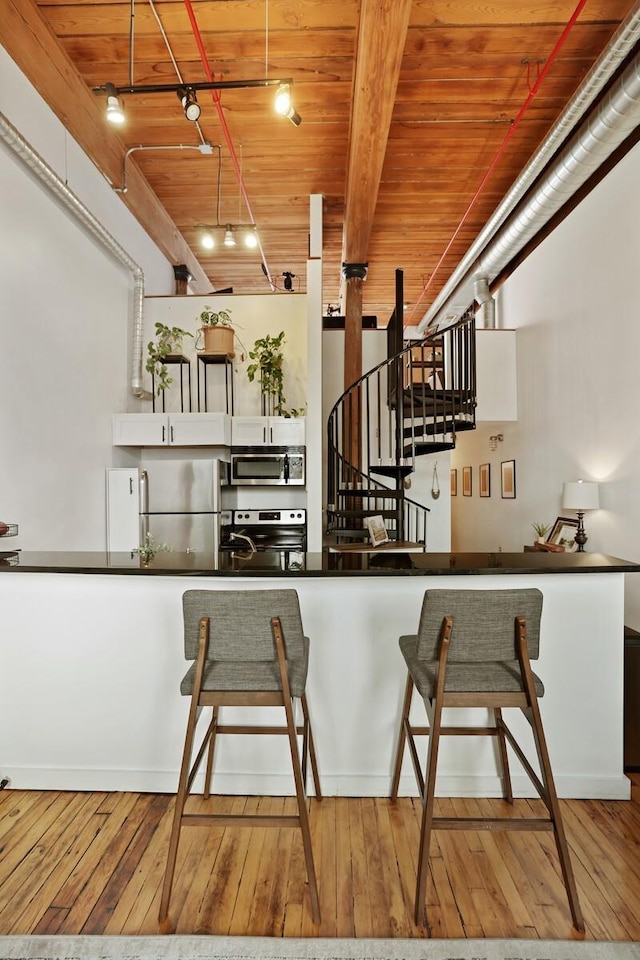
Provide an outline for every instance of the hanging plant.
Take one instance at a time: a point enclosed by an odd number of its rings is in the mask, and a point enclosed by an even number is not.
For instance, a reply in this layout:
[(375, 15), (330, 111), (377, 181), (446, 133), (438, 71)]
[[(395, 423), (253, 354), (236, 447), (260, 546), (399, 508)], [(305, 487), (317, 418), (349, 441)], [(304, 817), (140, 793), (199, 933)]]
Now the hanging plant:
[(148, 343), (147, 350), (148, 354), (145, 369), (157, 379), (157, 388), (156, 392), (158, 396), (174, 382), (168, 374), (168, 369), (164, 359), (169, 355), (180, 352), (182, 345), (183, 338), (194, 334), (175, 326), (171, 327), (159, 322), (155, 322), (156, 339)]

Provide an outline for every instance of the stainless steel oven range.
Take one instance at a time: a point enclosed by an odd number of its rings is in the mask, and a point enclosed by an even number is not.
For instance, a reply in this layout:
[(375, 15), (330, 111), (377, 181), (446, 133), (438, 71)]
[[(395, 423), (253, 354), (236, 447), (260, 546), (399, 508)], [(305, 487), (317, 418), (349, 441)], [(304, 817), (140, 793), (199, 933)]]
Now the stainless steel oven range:
[(248, 509), (232, 510), (230, 523), (222, 525), (221, 532), (220, 550), (231, 552), (256, 551), (261, 552), (271, 551), (278, 552), (286, 551), (304, 553), (306, 549), (306, 508), (279, 509)]

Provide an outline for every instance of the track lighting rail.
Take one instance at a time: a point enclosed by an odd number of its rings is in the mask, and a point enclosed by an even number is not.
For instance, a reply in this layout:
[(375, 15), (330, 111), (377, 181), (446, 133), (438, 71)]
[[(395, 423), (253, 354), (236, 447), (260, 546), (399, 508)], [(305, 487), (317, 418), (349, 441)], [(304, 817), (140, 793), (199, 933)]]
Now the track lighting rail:
[(181, 83), (150, 85), (129, 85), (119, 86), (111, 84), (104, 84), (93, 88), (93, 92), (98, 95), (104, 95), (113, 90), (118, 95), (128, 94), (129, 95), (177, 92), (184, 89), (197, 91), (254, 88), (286, 84), (292, 84), (292, 79), (255, 79), (252, 80), (208, 81), (192, 83)]

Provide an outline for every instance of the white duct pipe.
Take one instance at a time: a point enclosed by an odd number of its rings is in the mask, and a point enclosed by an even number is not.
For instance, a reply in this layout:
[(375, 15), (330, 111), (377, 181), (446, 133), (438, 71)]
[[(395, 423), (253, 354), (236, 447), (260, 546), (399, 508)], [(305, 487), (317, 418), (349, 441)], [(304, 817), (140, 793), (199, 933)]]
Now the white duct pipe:
[[(520, 202), (614, 73), (624, 61), (640, 38), (640, 0), (620, 25), (607, 48), (593, 66), (576, 92), (565, 108), (536, 153), (525, 167), (455, 270), (418, 325), (418, 333), (423, 333), (428, 325), (436, 323), (446, 317), (447, 324), (462, 315), (473, 300), (473, 280), (475, 275), (487, 275), (492, 279), (497, 275), (498, 269), (492, 274), (488, 272), (483, 254), (488, 248), (492, 239)], [(613, 126), (616, 121), (614, 112), (605, 117), (612, 94), (596, 114), (604, 124)], [(575, 152), (567, 167), (575, 167), (582, 161), (581, 137), (574, 138)], [(579, 188), (577, 184), (564, 194), (563, 203)], [(630, 131), (626, 128), (624, 134), (616, 144), (608, 148), (607, 157)], [(511, 248), (505, 264), (517, 251)], [(544, 224), (537, 220), (534, 234)], [(596, 167), (606, 158), (601, 156)], [(516, 242), (512, 236), (509, 242)]]
[(487, 277), (477, 277), (474, 283), (474, 297), (480, 308), (477, 317), (477, 326), (487, 329), (494, 329), (496, 325), (495, 316), (495, 302), (490, 292), (489, 281)]
[(132, 273), (134, 282), (133, 299), (133, 326), (132, 373), (131, 390), (138, 399), (151, 397), (143, 388), (142, 374), (143, 340), (142, 322), (143, 318), (144, 284), (144, 274), (141, 267), (133, 260), (122, 246), (111, 235), (58, 175), (31, 146), (5, 116), (0, 112), (0, 139), (49, 192), (100, 245), (119, 263)]

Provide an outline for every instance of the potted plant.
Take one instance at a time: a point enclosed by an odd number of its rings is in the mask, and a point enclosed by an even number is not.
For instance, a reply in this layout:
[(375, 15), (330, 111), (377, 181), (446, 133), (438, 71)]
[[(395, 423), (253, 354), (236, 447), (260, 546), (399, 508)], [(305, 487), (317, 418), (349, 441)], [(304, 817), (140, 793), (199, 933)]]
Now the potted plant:
[(148, 566), (154, 558), (156, 553), (163, 552), (171, 552), (171, 547), (166, 544), (161, 544), (157, 543), (151, 533), (147, 533), (143, 543), (131, 552), (139, 556), (143, 566)]
[(196, 349), (200, 349), (199, 344), (200, 333), (202, 333), (203, 345), (201, 352), (213, 355), (227, 356), (233, 359), (235, 355), (234, 350), (234, 331), (230, 316), (230, 310), (213, 311), (208, 305), (199, 315), (200, 329), (196, 343)]
[(539, 522), (533, 522), (532, 525), (536, 534), (536, 538), (538, 542), (545, 542), (545, 537), (548, 532), (550, 528), (550, 525)]
[(249, 353), (250, 359), (254, 361), (247, 368), (248, 379), (253, 382), (258, 375), (260, 383), (262, 406), (262, 414), (272, 414), (285, 415), (284, 408), (285, 401), (283, 377), (283, 346), (285, 342), (285, 334), (282, 330), (278, 335), (273, 337), (268, 335), (255, 341), (253, 348)]
[(173, 382), (173, 378), (169, 377), (167, 365), (164, 361), (167, 356), (180, 352), (183, 338), (187, 336), (194, 336), (189, 332), (176, 326), (171, 327), (156, 321), (155, 326), (156, 336), (155, 341), (150, 341), (147, 347), (148, 355), (145, 369), (157, 379), (157, 394), (159, 395)]

